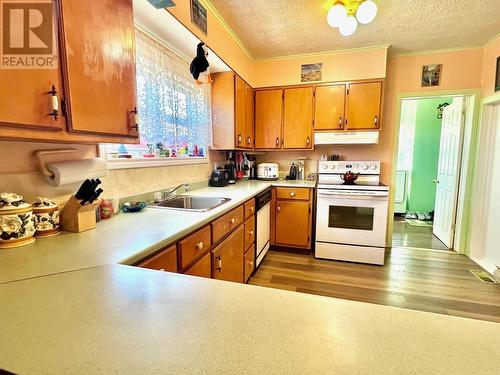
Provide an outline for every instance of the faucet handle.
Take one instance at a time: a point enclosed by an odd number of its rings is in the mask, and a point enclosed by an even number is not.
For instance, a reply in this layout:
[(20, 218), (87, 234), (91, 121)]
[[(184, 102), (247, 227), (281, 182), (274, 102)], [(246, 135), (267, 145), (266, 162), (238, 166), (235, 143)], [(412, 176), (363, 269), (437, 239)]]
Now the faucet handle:
[(184, 190), (186, 191), (190, 191), (191, 189), (191, 187), (189, 183), (185, 183), (187, 184), (184, 184)]

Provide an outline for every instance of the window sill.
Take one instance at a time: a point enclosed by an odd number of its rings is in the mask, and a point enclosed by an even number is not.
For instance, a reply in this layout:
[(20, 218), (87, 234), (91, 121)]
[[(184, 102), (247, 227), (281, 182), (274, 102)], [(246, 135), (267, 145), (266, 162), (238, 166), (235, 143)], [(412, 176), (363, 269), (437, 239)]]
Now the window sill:
[(163, 158), (125, 159), (107, 159), (109, 170), (118, 169), (148, 168), (154, 167), (175, 166), (185, 165), (208, 164), (210, 160), (206, 157), (201, 157), (199, 158)]

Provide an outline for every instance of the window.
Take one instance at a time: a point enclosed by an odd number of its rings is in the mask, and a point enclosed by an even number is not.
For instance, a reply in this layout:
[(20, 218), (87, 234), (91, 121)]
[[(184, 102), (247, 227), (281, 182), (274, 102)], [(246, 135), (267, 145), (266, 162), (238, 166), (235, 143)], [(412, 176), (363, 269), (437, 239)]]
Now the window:
[(138, 104), (140, 145), (105, 145), (101, 147), (101, 153), (115, 165), (125, 164), (129, 167), (144, 165), (166, 164), (172, 162), (179, 162), (205, 161), (207, 150), (210, 125), (210, 85), (196, 85), (189, 71), (189, 63), (169, 49), (142, 31), (136, 29), (136, 55), (137, 99)]

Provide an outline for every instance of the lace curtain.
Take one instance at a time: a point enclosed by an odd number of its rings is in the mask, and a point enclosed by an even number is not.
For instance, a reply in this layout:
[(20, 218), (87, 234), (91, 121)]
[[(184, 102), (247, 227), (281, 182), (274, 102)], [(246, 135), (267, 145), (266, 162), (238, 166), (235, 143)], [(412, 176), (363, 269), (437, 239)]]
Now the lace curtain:
[(157, 150), (159, 144), (167, 149), (185, 152), (192, 155), (194, 149), (203, 149), (206, 156), (210, 123), (210, 85), (196, 85), (190, 73), (188, 62), (143, 32), (136, 29), (135, 35), (136, 41), (136, 62), (137, 94), (139, 117), (140, 145), (134, 146), (121, 146), (119, 151), (126, 151), (135, 157), (149, 152), (151, 145)]

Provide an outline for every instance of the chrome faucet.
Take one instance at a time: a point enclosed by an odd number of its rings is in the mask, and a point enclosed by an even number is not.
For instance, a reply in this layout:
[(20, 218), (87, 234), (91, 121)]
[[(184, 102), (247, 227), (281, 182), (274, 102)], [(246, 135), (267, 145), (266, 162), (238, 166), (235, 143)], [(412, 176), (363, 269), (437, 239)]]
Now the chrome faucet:
[(174, 193), (179, 189), (182, 187), (184, 187), (184, 191), (190, 191), (191, 189), (189, 183), (183, 183), (170, 190), (162, 192), (162, 198), (163, 200), (167, 200), (172, 198), (176, 195)]

